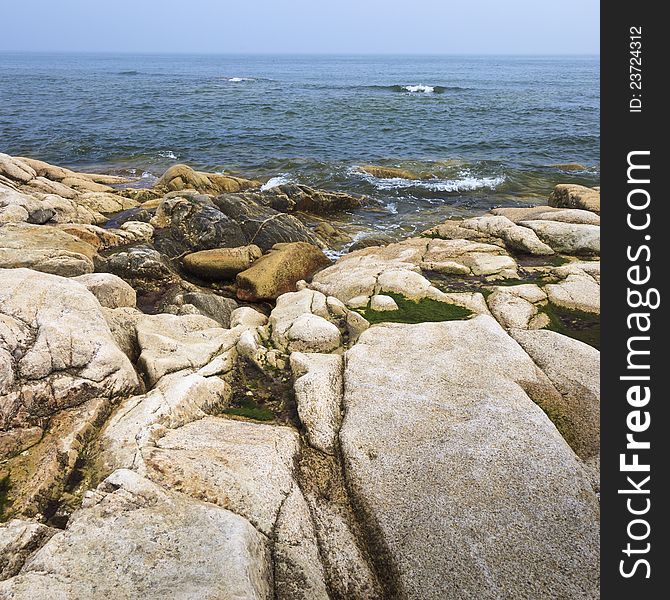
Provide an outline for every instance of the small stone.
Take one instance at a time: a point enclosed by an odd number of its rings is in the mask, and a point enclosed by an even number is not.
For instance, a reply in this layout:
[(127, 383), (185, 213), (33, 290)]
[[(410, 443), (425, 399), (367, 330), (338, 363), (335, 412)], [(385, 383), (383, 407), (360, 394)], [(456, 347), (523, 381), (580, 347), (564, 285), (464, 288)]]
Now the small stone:
[(385, 295), (381, 295), (377, 294), (377, 295), (372, 296), (370, 303), (370, 308), (375, 311), (394, 311), (399, 309), (398, 305), (392, 297)]

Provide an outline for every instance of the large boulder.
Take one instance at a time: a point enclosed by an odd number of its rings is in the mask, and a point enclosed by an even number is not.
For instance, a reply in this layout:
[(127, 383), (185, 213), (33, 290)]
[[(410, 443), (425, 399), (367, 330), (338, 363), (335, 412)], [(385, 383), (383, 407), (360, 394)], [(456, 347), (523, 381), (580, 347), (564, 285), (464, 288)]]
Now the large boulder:
[(600, 225), (577, 224), (546, 220), (531, 220), (521, 222), (522, 228), (529, 228), (535, 232), (539, 238), (557, 252), (564, 254), (580, 256), (598, 256), (600, 252)]
[(110, 598), (157, 600), (167, 598), (196, 598), (204, 600), (234, 600), (240, 598), (267, 600), (272, 598), (273, 583), (270, 542), (245, 519), (219, 507), (161, 488), (131, 471), (119, 470), (106, 479), (96, 491), (87, 493), (81, 509), (74, 514), (66, 530), (52, 537), (26, 564), (19, 575), (0, 583), (0, 598), (18, 600), (84, 598), (99, 600)]
[(575, 184), (560, 184), (555, 187), (549, 198), (549, 206), (560, 208), (573, 208), (591, 211), (596, 213), (600, 213), (600, 193), (599, 189), (595, 189)]
[(321, 246), (320, 240), (302, 222), (292, 215), (286, 214), (260, 204), (251, 199), (239, 195), (225, 194), (213, 199), (219, 209), (242, 228), (247, 244), (255, 244), (265, 252), (271, 249), (275, 244), (285, 242), (306, 242)]
[(93, 260), (97, 253), (94, 247), (78, 238), (56, 228), (22, 223), (11, 223), (0, 227), (0, 268), (26, 268), (67, 277), (92, 273), (94, 269)]
[(196, 171), (184, 164), (171, 166), (156, 183), (154, 187), (167, 192), (192, 189), (204, 194), (219, 194), (229, 192), (236, 192), (261, 186), (259, 182), (231, 176)]
[(318, 214), (326, 214), (359, 208), (366, 202), (364, 198), (340, 192), (334, 192), (316, 189), (303, 185), (289, 183), (276, 186), (261, 192), (248, 192), (243, 195), (261, 205), (268, 206), (280, 212), (304, 212)]
[(170, 286), (181, 282), (180, 278), (161, 254), (149, 245), (139, 245), (111, 255), (98, 263), (98, 271), (108, 272), (118, 276), (128, 283), (137, 290), (144, 293), (152, 293), (159, 292)]
[(556, 598), (580, 600), (598, 597), (599, 569), (599, 531), (597, 498), (582, 465), (546, 415), (533, 401), (557, 392), (520, 346), (490, 317), (480, 316), (470, 320), (412, 325), (384, 325), (370, 328), (346, 355), (344, 382), (344, 420), (340, 434), (344, 468), (354, 500), (369, 527), (375, 532), (375, 551), (384, 564), (395, 595), (411, 599), (441, 599)]
[(262, 251), (255, 244), (236, 248), (220, 248), (202, 251), (186, 255), (183, 259), (182, 265), (186, 271), (202, 279), (215, 281), (220, 280), (233, 279), (240, 272), (249, 268), (254, 261), (262, 256)]
[(0, 465), (0, 479), (9, 476), (11, 483), (9, 498), (10, 513), (34, 516), (48, 508), (59, 495), (77, 460), (79, 453), (118, 400), (135, 392), (139, 384), (137, 376), (128, 358), (115, 343), (97, 300), (82, 284), (72, 280), (25, 269), (0, 269), (0, 430), (0, 445), (4, 450)]
[(191, 195), (187, 197), (168, 197), (160, 204), (151, 223), (159, 229), (156, 233), (156, 247), (169, 256), (176, 256), (191, 252), (218, 248), (243, 246), (248, 242), (241, 226), (214, 206), (208, 197), (199, 195)]
[(6, 154), (0, 153), (0, 175), (6, 177), (19, 183), (27, 183), (36, 177), (37, 175), (34, 169), (23, 161), (17, 158), (14, 158)]
[(84, 285), (98, 300), (103, 307), (107, 308), (134, 307), (136, 304), (136, 292), (131, 286), (119, 277), (110, 273), (94, 273), (75, 277), (74, 280)]
[(258, 260), (248, 269), (238, 274), (236, 278), (238, 289), (237, 294), (239, 299), (249, 301), (264, 299), (274, 299), (287, 292), (295, 291), (297, 282), (301, 280), (310, 280), (318, 270), (330, 264), (330, 261), (318, 247), (304, 242), (276, 244), (269, 253)]
[(2, 333), (3, 367), (2, 390), (5, 401), (2, 408), (2, 428), (30, 423), (41, 415), (48, 415), (62, 408), (75, 406), (91, 398), (120, 396), (133, 390), (137, 384), (137, 378), (130, 362), (114, 343), (97, 299), (81, 284), (71, 280), (26, 269), (0, 269), (0, 309)]

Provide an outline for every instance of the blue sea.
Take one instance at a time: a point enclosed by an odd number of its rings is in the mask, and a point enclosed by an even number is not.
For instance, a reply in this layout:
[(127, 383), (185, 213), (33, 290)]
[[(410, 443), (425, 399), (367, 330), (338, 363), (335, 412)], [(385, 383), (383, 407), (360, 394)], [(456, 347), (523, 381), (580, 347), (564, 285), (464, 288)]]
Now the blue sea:
[[(354, 228), (409, 234), (450, 217), (480, 214), (494, 206), (522, 206), (539, 202), (559, 182), (599, 184), (599, 57), (431, 56), (310, 56), (38, 54), (0, 54), (0, 152), (29, 156), (77, 169), (131, 174), (141, 178), (137, 185), (149, 185), (170, 165), (182, 162), (207, 171), (226, 172), (269, 181), (269, 186), (285, 181), (369, 195), (376, 201), (371, 208), (338, 217)], [(429, 175), (430, 179), (376, 178), (357, 169), (366, 164), (397, 166)], [(580, 163), (584, 168), (572, 171), (554, 166), (563, 163)]]

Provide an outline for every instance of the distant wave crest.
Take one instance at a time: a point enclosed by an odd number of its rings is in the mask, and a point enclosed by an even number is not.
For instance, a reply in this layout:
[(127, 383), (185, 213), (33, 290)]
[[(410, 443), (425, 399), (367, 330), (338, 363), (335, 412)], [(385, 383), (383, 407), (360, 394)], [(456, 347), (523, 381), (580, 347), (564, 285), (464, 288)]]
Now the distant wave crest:
[(428, 85), (426, 84), (421, 83), (417, 84), (401, 84), (386, 86), (374, 85), (376, 86), (368, 86), (372, 89), (377, 89), (399, 93), (412, 94), (444, 94), (453, 91), (464, 91), (469, 88), (454, 86)]

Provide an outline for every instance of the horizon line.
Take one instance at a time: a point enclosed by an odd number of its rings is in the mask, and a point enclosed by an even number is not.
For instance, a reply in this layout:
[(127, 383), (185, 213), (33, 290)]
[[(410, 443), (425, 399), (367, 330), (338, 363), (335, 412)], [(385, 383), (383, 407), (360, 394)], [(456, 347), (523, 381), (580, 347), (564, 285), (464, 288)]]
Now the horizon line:
[(193, 51), (155, 50), (150, 51), (142, 50), (61, 50), (8, 50), (0, 49), (0, 54), (74, 54), (97, 55), (121, 55), (150, 56), (154, 55), (173, 56), (404, 56), (444, 57), (455, 56), (479, 56), (532, 57), (600, 57), (600, 52), (560, 53), (534, 52), (393, 52), (288, 52), (281, 51), (277, 52), (248, 52), (226, 51)]

